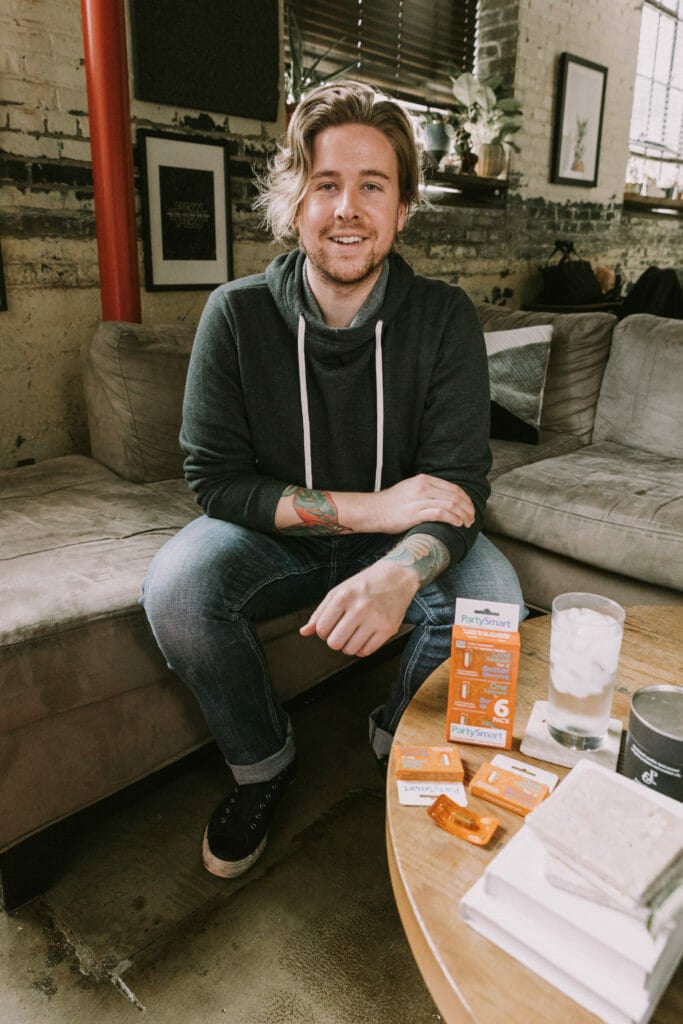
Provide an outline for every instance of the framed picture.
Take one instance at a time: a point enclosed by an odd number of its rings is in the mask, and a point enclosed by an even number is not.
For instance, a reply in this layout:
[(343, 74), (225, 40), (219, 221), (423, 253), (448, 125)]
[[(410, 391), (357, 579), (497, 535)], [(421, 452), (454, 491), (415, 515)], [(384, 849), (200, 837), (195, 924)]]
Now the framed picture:
[(137, 138), (141, 182), (145, 281), (147, 290), (209, 289), (232, 278), (231, 209), (227, 146), (223, 143), (140, 129)]
[(553, 148), (551, 182), (556, 183), (591, 187), (597, 183), (601, 136), (607, 77), (607, 68), (565, 52), (561, 54)]

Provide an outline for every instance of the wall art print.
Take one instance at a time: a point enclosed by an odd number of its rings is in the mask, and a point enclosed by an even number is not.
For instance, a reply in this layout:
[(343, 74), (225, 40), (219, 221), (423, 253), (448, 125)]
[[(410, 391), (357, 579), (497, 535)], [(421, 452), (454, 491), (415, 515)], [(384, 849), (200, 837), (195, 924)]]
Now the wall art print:
[(597, 184), (601, 137), (607, 78), (607, 68), (565, 52), (560, 58), (551, 178), (552, 183), (591, 187)]
[(140, 129), (137, 138), (141, 180), (145, 282), (147, 290), (200, 289), (214, 287), (232, 278), (231, 215), (228, 153), (224, 143)]

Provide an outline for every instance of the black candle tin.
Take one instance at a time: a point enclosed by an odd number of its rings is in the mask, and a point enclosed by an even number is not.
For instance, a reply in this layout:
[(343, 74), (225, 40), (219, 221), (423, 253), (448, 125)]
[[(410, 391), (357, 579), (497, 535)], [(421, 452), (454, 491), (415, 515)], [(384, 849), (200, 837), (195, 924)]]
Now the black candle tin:
[(623, 763), (622, 774), (683, 803), (683, 687), (660, 684), (641, 688), (633, 694)]

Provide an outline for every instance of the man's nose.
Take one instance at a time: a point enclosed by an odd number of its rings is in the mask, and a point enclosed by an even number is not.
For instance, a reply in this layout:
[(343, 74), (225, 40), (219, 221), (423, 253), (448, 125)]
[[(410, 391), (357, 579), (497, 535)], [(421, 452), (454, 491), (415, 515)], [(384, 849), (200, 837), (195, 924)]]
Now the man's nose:
[(357, 196), (352, 188), (340, 189), (335, 214), (338, 218), (345, 220), (349, 220), (358, 216), (357, 201)]

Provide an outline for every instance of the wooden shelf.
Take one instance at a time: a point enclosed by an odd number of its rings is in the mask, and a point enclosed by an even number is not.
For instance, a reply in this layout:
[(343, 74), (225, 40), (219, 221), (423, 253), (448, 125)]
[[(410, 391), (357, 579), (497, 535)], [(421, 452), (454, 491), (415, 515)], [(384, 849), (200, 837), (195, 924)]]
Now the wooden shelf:
[(425, 180), (427, 194), (431, 201), (439, 205), (486, 206), (503, 206), (507, 195), (508, 179), (483, 177), (475, 174), (432, 174), (426, 173)]
[(646, 213), (652, 213), (661, 210), (666, 210), (670, 215), (674, 215), (679, 217), (683, 216), (683, 199), (674, 199), (645, 196), (629, 193), (625, 193), (623, 199), (623, 208), (628, 211)]

